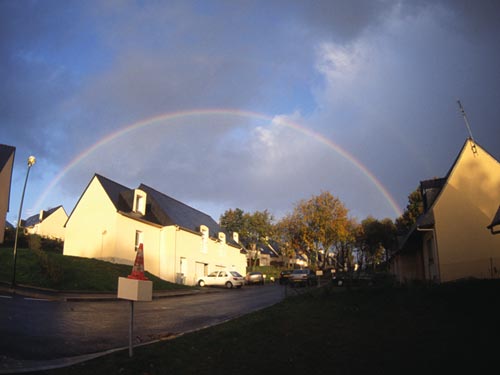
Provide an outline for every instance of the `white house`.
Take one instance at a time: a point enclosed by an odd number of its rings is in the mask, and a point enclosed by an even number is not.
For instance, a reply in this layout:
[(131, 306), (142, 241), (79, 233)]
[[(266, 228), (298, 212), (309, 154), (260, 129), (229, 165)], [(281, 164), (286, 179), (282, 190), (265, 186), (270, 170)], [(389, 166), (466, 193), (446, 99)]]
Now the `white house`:
[(96, 173), (89, 183), (66, 222), (64, 254), (76, 256), (101, 259), (124, 264), (133, 264), (138, 246), (142, 242), (144, 249), (145, 270), (167, 281), (195, 285), (198, 279), (215, 270), (222, 269), (235, 270), (244, 275), (246, 270), (246, 256), (231, 235), (227, 236), (210, 216), (143, 184), (135, 189), (128, 188)]
[(27, 234), (36, 234), (47, 238), (63, 240), (65, 238), (64, 234), (65, 230), (64, 226), (68, 218), (67, 214), (62, 205), (48, 210), (41, 210), (39, 214), (30, 217), (22, 222), (24, 229)]

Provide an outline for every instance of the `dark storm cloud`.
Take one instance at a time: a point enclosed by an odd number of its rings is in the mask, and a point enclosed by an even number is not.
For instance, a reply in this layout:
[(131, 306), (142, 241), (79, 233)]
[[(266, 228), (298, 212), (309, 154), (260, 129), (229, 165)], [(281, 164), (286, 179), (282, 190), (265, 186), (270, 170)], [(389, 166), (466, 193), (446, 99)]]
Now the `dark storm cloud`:
[[(292, 7), (296, 7), (295, 16), (308, 27), (313, 38), (329, 39), (338, 43), (348, 43), (370, 28), (375, 27), (384, 20), (398, 3), (393, 1), (379, 0), (329, 1), (331, 0), (319, 0), (307, 2), (301, 1), (296, 1)], [(284, 8), (290, 7), (290, 2), (286, 1), (282, 3)]]
[(500, 24), (499, 20), (500, 14), (500, 3), (495, 0), (481, 0), (477, 1), (465, 0), (425, 0), (427, 1), (409, 2), (402, 2), (403, 10), (409, 14), (413, 14), (426, 9), (433, 9), (438, 10), (441, 8), (449, 13), (450, 18), (444, 19), (443, 26), (448, 27), (453, 30), (460, 33), (467, 38), (473, 39), (477, 42), (481, 40), (486, 41), (499, 41), (500, 35)]
[(376, 33), (363, 33), (343, 49), (334, 41), (330, 41), (322, 51), (326, 63), (322, 65), (328, 82), (318, 101), (321, 109), (314, 120), (316, 124), (322, 123), (322, 129), (350, 150), (379, 177), (404, 208), (407, 194), (417, 186), (419, 180), (445, 175), (468, 134), (458, 110), (456, 99), (460, 98), (466, 107), (476, 140), (495, 156), (500, 158), (500, 139), (498, 133), (500, 76), (498, 68), (500, 61), (498, 45), (498, 7), (492, 3), (466, 2), (402, 2), (379, 26)]
[(0, 19), (0, 95), (2, 99), (0, 106), (0, 115), (3, 139), (8, 141), (25, 152), (35, 153), (40, 156), (53, 156), (54, 147), (63, 137), (55, 125), (62, 122), (60, 106), (77, 88), (82, 73), (79, 69), (78, 46), (82, 39), (79, 28), (77, 9), (70, 7), (61, 7), (58, 1), (5, 1), (1, 4)]
[[(0, 96), (0, 113), (2, 142), (16, 145), (20, 161), (26, 152), (36, 152), (44, 166), (40, 179), (53, 177), (61, 168), (98, 141), (131, 123), (165, 113), (202, 108), (233, 108), (284, 116), (312, 129), (343, 147), (366, 165), (404, 207), (407, 195), (420, 180), (445, 173), (467, 134), (454, 100), (461, 98), (467, 110), (476, 139), (495, 156), (500, 156), (498, 131), (500, 74), (498, 8), (497, 2), (439, 1), (317, 1), (172, 1), (165, 2), (103, 1), (12, 1), (0, 1)], [(65, 195), (78, 195), (95, 171), (132, 187), (143, 182), (179, 198), (219, 207), (224, 204), (284, 211), (295, 201), (322, 190), (331, 190), (347, 201), (358, 214), (393, 215), (392, 211), (373, 203), (378, 194), (353, 166), (345, 167), (330, 148), (319, 151), (315, 139), (286, 134), (270, 124), (262, 124), (259, 134), (250, 118), (227, 124), (228, 118), (201, 117), (181, 130), (141, 131), (106, 146), (75, 167), (58, 186)], [(284, 195), (282, 186), (293, 186)]]

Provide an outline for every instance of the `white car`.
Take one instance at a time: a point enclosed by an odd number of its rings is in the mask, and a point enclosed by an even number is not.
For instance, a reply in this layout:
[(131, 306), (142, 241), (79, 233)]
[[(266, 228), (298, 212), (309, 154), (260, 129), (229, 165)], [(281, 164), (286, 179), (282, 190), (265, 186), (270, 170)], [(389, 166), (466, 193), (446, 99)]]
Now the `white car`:
[(201, 287), (208, 286), (224, 286), (229, 289), (235, 287), (240, 288), (244, 285), (245, 281), (244, 277), (235, 271), (229, 271), (222, 270), (218, 271), (215, 271), (204, 277), (199, 279), (197, 284)]

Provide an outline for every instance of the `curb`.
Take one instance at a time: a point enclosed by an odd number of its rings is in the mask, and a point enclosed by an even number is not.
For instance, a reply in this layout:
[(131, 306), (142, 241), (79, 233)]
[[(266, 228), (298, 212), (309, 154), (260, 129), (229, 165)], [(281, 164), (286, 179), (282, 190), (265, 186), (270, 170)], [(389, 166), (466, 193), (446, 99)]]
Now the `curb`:
[[(0, 294), (12, 296), (16, 295), (36, 299), (40, 299), (52, 301), (77, 302), (94, 302), (117, 301), (121, 301), (117, 296), (116, 292), (76, 292), (61, 291), (20, 285), (13, 288), (0, 285)], [(197, 289), (176, 289), (178, 290), (157, 291), (153, 293), (153, 300), (165, 298), (179, 297), (218, 292), (217, 290)]]

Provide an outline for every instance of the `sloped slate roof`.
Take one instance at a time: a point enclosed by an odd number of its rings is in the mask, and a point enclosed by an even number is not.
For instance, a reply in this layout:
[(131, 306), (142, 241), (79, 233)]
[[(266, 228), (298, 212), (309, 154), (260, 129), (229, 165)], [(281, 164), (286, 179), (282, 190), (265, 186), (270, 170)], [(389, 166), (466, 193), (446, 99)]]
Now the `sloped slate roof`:
[(399, 236), (397, 240), (398, 242), (398, 250), (401, 250), (406, 244), (417, 236), (421, 235), (417, 228), (429, 229), (434, 227), (435, 221), (433, 211), (427, 211), (426, 213), (422, 214), (417, 218), (416, 222), (408, 232), (403, 236)]
[[(141, 216), (136, 213), (132, 212), (134, 195), (134, 190), (113, 181), (100, 175), (96, 174), (107, 195), (113, 203), (117, 210), (131, 217), (133, 217), (163, 226), (175, 225), (192, 231), (199, 232), (200, 226), (203, 225), (208, 226), (211, 237), (216, 237), (218, 232), (223, 232), (219, 225), (210, 216), (183, 203), (156, 190), (142, 183), (138, 188), (147, 194), (146, 211), (146, 215)], [(235, 244), (230, 237), (226, 234), (226, 242)]]
[(142, 184), (138, 187), (148, 194), (148, 201), (151, 197), (151, 210), (161, 225), (177, 225), (186, 229), (198, 232), (201, 224), (208, 227), (211, 234), (216, 236), (218, 232), (222, 231), (219, 225), (208, 215), (164, 194), (146, 185)]
[(500, 205), (491, 223), (491, 224), (486, 228), (491, 229), (495, 226), (500, 225)]
[[(117, 183), (105, 177), (95, 173), (95, 176), (99, 181), (103, 187), (103, 188), (112, 202), (115, 206), (117, 210), (123, 209), (123, 203), (120, 199), (120, 193), (131, 190), (131, 189), (123, 185)], [(133, 197), (133, 192), (132, 195)]]
[(11, 155), (15, 153), (15, 147), (2, 144), (0, 144), (0, 170), (2, 170), (6, 164), (9, 159)]
[(443, 187), (447, 180), (447, 178), (436, 178), (432, 179), (426, 180), (420, 182), (421, 188), (424, 189), (428, 189), (432, 188), (436, 189), (440, 189)]
[(276, 242), (271, 240), (267, 243), (260, 243), (257, 245), (261, 252), (261, 253), (270, 255), (272, 257), (278, 257), (279, 246)]

